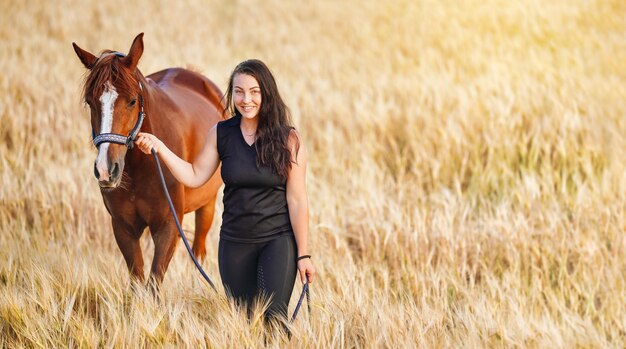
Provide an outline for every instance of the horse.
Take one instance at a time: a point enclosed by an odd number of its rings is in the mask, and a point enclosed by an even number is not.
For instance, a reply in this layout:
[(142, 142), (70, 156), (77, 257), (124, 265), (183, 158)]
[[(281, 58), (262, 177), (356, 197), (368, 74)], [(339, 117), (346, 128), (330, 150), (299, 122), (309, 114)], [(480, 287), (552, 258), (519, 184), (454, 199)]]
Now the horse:
[[(144, 49), (142, 32), (133, 41), (127, 54), (105, 49), (98, 57), (73, 43), (74, 51), (88, 71), (83, 88), (83, 99), (90, 109), (93, 143), (97, 150), (97, 156), (94, 163), (94, 171), (105, 206), (110, 215), (113, 233), (133, 281), (145, 283), (143, 254), (140, 245), (140, 238), (148, 227), (154, 243), (154, 253), (148, 283), (158, 288), (162, 282), (180, 237), (161, 188), (154, 158), (133, 147), (133, 140), (139, 131), (151, 133), (159, 137), (174, 153), (191, 163), (201, 150), (211, 127), (224, 118), (221, 90), (208, 78), (196, 72), (180, 68), (167, 68), (144, 77), (137, 66)], [(193, 243), (193, 252), (201, 261), (206, 255), (205, 240), (213, 220), (217, 192), (223, 182), (218, 170), (204, 186), (195, 189), (183, 187), (165, 167), (164, 172), (167, 186), (177, 214), (181, 221), (184, 214), (195, 211), (195, 235)]]

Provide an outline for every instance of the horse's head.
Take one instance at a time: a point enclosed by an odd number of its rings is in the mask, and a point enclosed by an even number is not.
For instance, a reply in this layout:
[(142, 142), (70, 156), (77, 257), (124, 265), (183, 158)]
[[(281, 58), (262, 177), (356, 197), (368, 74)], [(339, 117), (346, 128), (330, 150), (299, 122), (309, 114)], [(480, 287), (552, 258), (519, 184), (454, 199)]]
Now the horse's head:
[(141, 75), (137, 68), (137, 64), (143, 52), (143, 32), (135, 38), (127, 56), (118, 52), (107, 50), (97, 57), (73, 43), (74, 49), (80, 60), (89, 71), (84, 85), (83, 96), (91, 111), (91, 123), (94, 139), (94, 143), (98, 149), (98, 154), (94, 164), (94, 173), (99, 182), (101, 188), (112, 189), (118, 187), (121, 181), (124, 168), (124, 161), (127, 151), (132, 145), (132, 133), (138, 131), (143, 117), (143, 105), (142, 86), (140, 80)]

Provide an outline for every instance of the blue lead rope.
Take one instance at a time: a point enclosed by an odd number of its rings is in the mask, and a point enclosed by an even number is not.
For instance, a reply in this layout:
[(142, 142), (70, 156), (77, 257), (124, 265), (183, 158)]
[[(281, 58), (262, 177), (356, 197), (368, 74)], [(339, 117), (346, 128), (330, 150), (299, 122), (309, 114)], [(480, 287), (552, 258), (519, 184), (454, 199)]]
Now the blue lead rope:
[[(177, 215), (175, 211), (173, 203), (169, 194), (159, 159), (154, 149), (151, 149), (151, 154), (155, 160), (162, 187), (170, 208), (170, 210), (174, 218), (179, 234), (184, 242), (185, 246), (195, 265), (205, 280), (206, 280), (213, 290), (217, 292), (217, 290), (210, 278), (205, 272), (197, 260), (192, 251), (185, 235), (184, 234)], [(293, 323), (301, 307), (305, 295), (306, 293), (308, 311), (310, 316), (310, 299), (308, 277), (306, 283), (305, 283), (292, 317), (291, 322)]]

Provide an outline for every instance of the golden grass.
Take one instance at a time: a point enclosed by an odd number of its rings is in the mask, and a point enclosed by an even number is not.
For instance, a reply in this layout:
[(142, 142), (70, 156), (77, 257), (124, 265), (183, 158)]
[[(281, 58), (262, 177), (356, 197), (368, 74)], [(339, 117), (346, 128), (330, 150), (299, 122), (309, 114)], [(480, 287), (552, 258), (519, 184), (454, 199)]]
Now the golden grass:
[[(626, 347), (626, 258), (626, 168), (623, 154), (626, 147), (626, 3), (620, 0), (588, 1), (395, 1), (385, 5), (378, 2), (185, 1), (181, 2), (121, 1), (1, 1), (0, 37), (0, 347), (254, 347), (271, 346), (308, 347)], [(195, 67), (224, 88), (230, 70), (242, 59), (259, 57), (271, 67), (309, 150), (310, 243), (320, 277), (312, 287), (312, 319), (302, 313), (293, 327), (294, 338), (289, 341), (281, 334), (265, 340), (259, 321), (249, 322), (221, 295), (215, 295), (200, 279), (181, 244), (166, 276), (160, 303), (143, 293), (131, 297), (126, 269), (116, 244), (91, 169), (94, 158), (87, 110), (80, 102), (80, 84), (85, 71), (71, 48), (72, 40), (92, 52), (107, 48), (126, 51), (136, 33), (145, 32), (145, 52), (139, 66), (145, 74), (170, 66)], [(207, 272), (219, 283), (216, 250), (221, 204), (208, 244)], [(146, 261), (151, 257), (151, 240), (145, 238)], [(187, 218), (185, 228), (192, 231), (193, 220)], [(290, 311), (301, 288), (296, 286)]]

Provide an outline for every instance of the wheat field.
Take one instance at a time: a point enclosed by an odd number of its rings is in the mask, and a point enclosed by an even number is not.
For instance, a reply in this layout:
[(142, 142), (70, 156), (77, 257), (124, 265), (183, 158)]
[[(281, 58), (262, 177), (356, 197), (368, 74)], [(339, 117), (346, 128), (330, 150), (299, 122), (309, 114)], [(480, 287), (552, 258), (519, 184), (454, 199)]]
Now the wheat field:
[[(626, 347), (626, 160), (626, 1), (614, 0), (312, 1), (238, 1), (216, 0), (154, 1), (0, 0), (0, 348), (272, 347), (357, 348), (537, 347)], [(245, 58), (260, 58), (272, 69), (309, 153), (310, 246), (319, 277), (311, 287), (311, 317), (304, 310), (292, 326), (292, 339), (279, 332), (265, 333), (258, 310), (250, 321), (227, 301), (220, 284), (218, 295), (205, 285), (180, 242), (165, 279), (159, 301), (145, 291), (131, 292), (128, 275), (92, 172), (95, 151), (90, 142), (89, 113), (80, 96), (85, 70), (73, 52), (72, 41), (95, 53), (107, 48), (127, 52), (135, 35), (144, 31), (145, 52), (138, 66), (144, 74), (177, 65), (200, 71), (224, 89), (231, 69)], [(203, 265), (218, 285), (217, 248), (221, 201), (207, 243), (208, 253)], [(147, 232), (141, 242), (146, 261), (151, 260), (152, 242)], [(183, 225), (191, 239), (193, 220), (188, 214)], [(291, 313), (302, 286), (297, 282), (290, 306)]]

